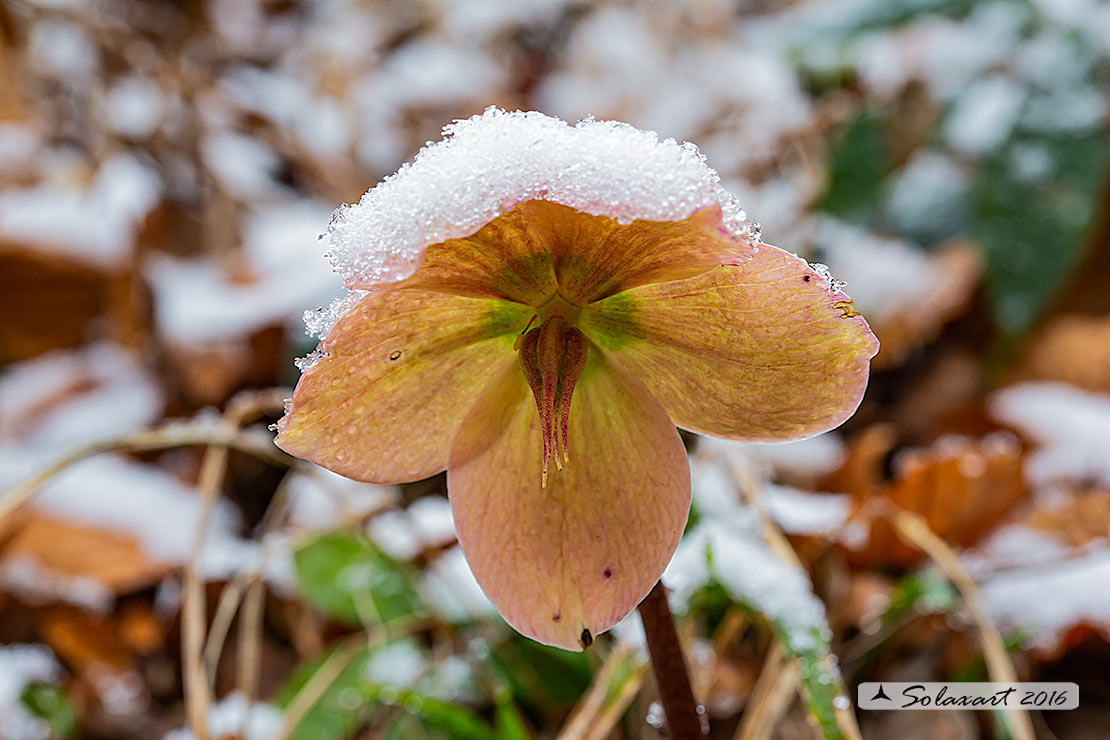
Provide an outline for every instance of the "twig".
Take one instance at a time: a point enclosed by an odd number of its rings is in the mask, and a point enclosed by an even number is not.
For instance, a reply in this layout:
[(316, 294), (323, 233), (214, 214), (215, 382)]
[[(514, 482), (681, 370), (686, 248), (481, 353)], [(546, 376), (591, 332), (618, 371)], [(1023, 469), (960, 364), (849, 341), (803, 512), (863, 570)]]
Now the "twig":
[(365, 646), (362, 635), (356, 635), (349, 638), (335, 650), (315, 672), (293, 698), (285, 710), (285, 724), (282, 731), (274, 740), (287, 740), (314, 705), (343, 673)]
[[(186, 710), (190, 728), (195, 740), (208, 740), (207, 714), (211, 696), (204, 659), (204, 648), (206, 637), (206, 600), (199, 562), (206, 537), (209, 518), (223, 482), (229, 457), (229, 446), (221, 444), (210, 444), (204, 454), (197, 486), (201, 500), (201, 508), (189, 556), (183, 571), (184, 597), (182, 611), (182, 668)], [(281, 409), (287, 392), (283, 388), (265, 391), (244, 393), (230, 400), (221, 427), (230, 437), (246, 419), (276, 408)]]
[(697, 711), (697, 705), (692, 692), (686, 663), (662, 582), (657, 583), (638, 607), (644, 627), (653, 670), (666, 718), (671, 740), (696, 740), (703, 736), (701, 721)]
[[(636, 656), (637, 650), (628, 644), (619, 642), (606, 658), (602, 666), (595, 676), (589, 688), (580, 699), (557, 736), (556, 740), (586, 740), (590, 738), (605, 738), (640, 688), (647, 668), (647, 662)], [(627, 675), (616, 696), (611, 696), (612, 687), (611, 683), (624, 663), (635, 660), (636, 662), (631, 673)]]
[(284, 466), (290, 465), (289, 458), (272, 445), (272, 441), (238, 430), (215, 428), (211, 423), (173, 422), (161, 427), (99, 441), (74, 448), (59, 459), (22, 483), (10, 489), (0, 497), (0, 523), (32, 499), (39, 489), (52, 478), (71, 466), (89, 457), (108, 452), (140, 452), (189, 446), (210, 445), (222, 446), (253, 455)]
[(800, 672), (797, 662), (785, 660), (782, 644), (776, 638), (766, 656), (756, 684), (747, 702), (741, 723), (733, 736), (734, 740), (763, 740), (770, 737), (789, 706), (799, 684)]
[[(957, 556), (947, 543), (930, 529), (924, 519), (916, 514), (886, 503), (879, 511), (892, 523), (897, 533), (906, 541), (928, 555), (940, 568), (960, 592), (969, 612), (979, 628), (987, 671), (992, 681), (1012, 683), (1017, 681), (1016, 671), (1005, 648), (1001, 635), (987, 609), (977, 585)], [(1014, 740), (1035, 740), (1030, 714), (1022, 710), (1005, 710), (1001, 713)]]

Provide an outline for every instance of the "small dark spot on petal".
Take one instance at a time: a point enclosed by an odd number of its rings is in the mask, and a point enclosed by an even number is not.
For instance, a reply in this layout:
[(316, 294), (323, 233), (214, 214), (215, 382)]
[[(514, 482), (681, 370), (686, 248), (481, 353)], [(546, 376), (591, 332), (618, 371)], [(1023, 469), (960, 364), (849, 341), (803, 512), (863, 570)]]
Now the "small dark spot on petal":
[(553, 614), (552, 619), (555, 622), (559, 622), (561, 619), (561, 615), (560, 613), (557, 613)]
[(805, 275), (803, 279), (806, 282), (810, 282), (811, 280), (811, 276), (809, 275)]
[(400, 350), (395, 350), (390, 354), (389, 359), (394, 361), (400, 358), (402, 354)]
[(585, 648), (589, 647), (593, 641), (593, 637), (588, 629), (584, 629), (581, 634), (580, 639), (581, 644)]
[(603, 571), (603, 575), (605, 578), (609, 578), (613, 575), (613, 571), (611, 567), (606, 567)]

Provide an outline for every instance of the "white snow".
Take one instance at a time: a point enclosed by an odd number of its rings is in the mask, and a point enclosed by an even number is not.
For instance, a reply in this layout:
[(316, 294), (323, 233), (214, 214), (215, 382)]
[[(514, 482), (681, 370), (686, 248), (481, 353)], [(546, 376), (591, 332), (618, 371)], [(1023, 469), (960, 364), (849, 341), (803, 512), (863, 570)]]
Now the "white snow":
[[(207, 729), (210, 736), (218, 737), (231, 736), (245, 740), (272, 740), (280, 735), (284, 722), (283, 711), (272, 705), (258, 700), (249, 705), (245, 696), (239, 692), (233, 692), (209, 707), (207, 719)], [(178, 729), (170, 732), (163, 736), (163, 740), (193, 740), (194, 736), (188, 729)]]
[(245, 202), (267, 199), (280, 193), (281, 188), (274, 178), (281, 161), (275, 151), (260, 139), (232, 131), (217, 131), (205, 137), (201, 144), (201, 154), (205, 167), (212, 172), (227, 193)]
[(383, 513), (372, 520), (369, 525), (369, 535), (383, 551), (398, 560), (410, 560), (424, 550), (452, 543), (456, 537), (449, 501), (442, 496), (429, 496), (417, 500), (406, 509), (394, 509)]
[(721, 204), (728, 228), (740, 238), (746, 239), (746, 217), (692, 144), (681, 145), (625, 124), (585, 120), (573, 126), (539, 113), (505, 112), (491, 107), (483, 114), (445, 127), (445, 140), (423, 148), (413, 161), (369, 191), (358, 204), (341, 207), (334, 215), (327, 234), (328, 255), (349, 288), (406, 278), (417, 269), (428, 244), (469, 234), (519, 202), (540, 197), (593, 214), (629, 222), (636, 219), (681, 220), (700, 208)]
[(423, 652), (410, 640), (395, 640), (376, 650), (369, 659), (365, 668), (364, 679), (370, 682), (395, 687), (413, 688), (429, 668), (428, 663)]
[(49, 725), (43, 720), (30, 713), (23, 705), (20, 698), (27, 685), (40, 682), (55, 683), (61, 679), (61, 669), (50, 650), (45, 645), (24, 644), (0, 645), (0, 736), (6, 740), (48, 740), (51, 735)]
[[(192, 489), (160, 469), (110, 455), (101, 455), (71, 466), (47, 483), (33, 501), (33, 506), (59, 518), (128, 535), (138, 540), (151, 559), (179, 565), (187, 559), (200, 513), (200, 500)], [(218, 500), (209, 519), (208, 535), (213, 546), (220, 540), (232, 539), (239, 522), (234, 508), (224, 500)]]
[(958, 96), (945, 125), (945, 134), (950, 144), (963, 153), (971, 155), (982, 155), (997, 147), (1007, 139), (1017, 122), (1027, 96), (1025, 87), (1003, 75), (993, 75), (975, 81)]
[(130, 352), (109, 344), (97, 344), (78, 350), (52, 352), (6, 368), (0, 376), (0, 442), (34, 447), (38, 453), (49, 452), (58, 454), (73, 445), (136, 431), (147, 426), (159, 416), (163, 404), (162, 395), (155, 381)]
[(1062, 636), (1065, 630), (1082, 622), (1088, 622), (1103, 629), (1110, 629), (1110, 590), (1104, 586), (1110, 582), (1110, 550), (1105, 548), (1079, 557), (1045, 566), (1037, 566), (1000, 573), (981, 584), (982, 595), (988, 609), (1003, 628), (1027, 630), (1032, 633), (1034, 647), (1051, 648)]
[(496, 610), (482, 591), (467, 563), (461, 549), (456, 544), (433, 561), (424, 571), (423, 594), (426, 602), (444, 618), (451, 621), (462, 621), (486, 618), (496, 615)]
[(61, 253), (99, 266), (118, 267), (131, 253), (139, 226), (161, 197), (161, 183), (158, 175), (129, 155), (117, 154), (108, 158), (102, 163), (91, 184), (86, 187), (70, 182), (44, 182), (30, 188), (12, 188), (0, 192), (0, 239)]
[(1039, 486), (1058, 480), (1110, 484), (1110, 396), (1081, 390), (1067, 384), (1050, 382), (1028, 382), (1006, 388), (996, 393), (990, 400), (990, 413), (999, 421), (1015, 428), (1038, 446), (1026, 460), (1024, 474), (1029, 483)]
[(324, 530), (337, 527), (383, 508), (391, 502), (395, 502), (399, 496), (398, 487), (356, 482), (312, 463), (306, 467), (295, 469), (286, 484), (289, 497), (289, 521), (293, 526), (316, 530)]
[(119, 80), (107, 92), (104, 104), (104, 114), (108, 127), (119, 134), (136, 139), (143, 139), (152, 135), (161, 122), (165, 111), (165, 103), (163, 91), (153, 80), (135, 75), (129, 75)]
[(237, 280), (213, 260), (173, 258), (162, 254), (148, 257), (146, 273), (154, 291), (156, 319), (163, 333), (177, 343), (189, 345), (239, 338), (271, 325), (298, 325), (305, 306), (325, 304), (340, 292), (340, 281), (320, 258), (316, 247), (328, 210), (314, 201), (291, 202), (257, 207), (245, 220), (242, 253), (248, 274)]
[(940, 282), (945, 279), (926, 253), (903, 240), (882, 237), (858, 227), (825, 216), (819, 218), (815, 240), (829, 269), (846, 283), (856, 306), (872, 324), (879, 324), (904, 312), (912, 311), (920, 304), (928, 302), (928, 296), (938, 289)]
[(788, 534), (832, 537), (845, 525), (852, 508), (852, 497), (847, 494), (815, 493), (781, 485), (767, 484), (762, 488), (763, 502), (768, 514), (784, 532)]
[(41, 144), (41, 135), (35, 128), (23, 124), (8, 122), (0, 122), (0, 174), (24, 167), (31, 163)]
[(827, 432), (806, 439), (780, 443), (745, 443), (709, 437), (699, 438), (699, 453), (703, 452), (709, 457), (722, 457), (747, 464), (755, 464), (773, 476), (792, 478), (813, 478), (833, 472), (842, 464), (846, 453), (843, 442), (836, 432)]

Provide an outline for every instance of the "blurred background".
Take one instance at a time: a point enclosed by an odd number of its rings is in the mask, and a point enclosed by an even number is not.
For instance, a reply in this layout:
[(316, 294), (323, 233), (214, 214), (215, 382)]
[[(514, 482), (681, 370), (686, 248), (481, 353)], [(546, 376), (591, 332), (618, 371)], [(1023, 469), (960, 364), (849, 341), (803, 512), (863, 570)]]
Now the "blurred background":
[[(862, 680), (986, 680), (988, 644), (999, 644), (1020, 679), (1080, 683), (1081, 709), (1029, 717), (1038, 738), (1106, 738), (1110, 721), (1110, 198), (1107, 188), (1110, 4), (1100, 0), (694, 0), (612, 3), (587, 0), (0, 0), (0, 739), (192, 739), (187, 723), (217, 739), (466, 738), (661, 738), (661, 714), (634, 616), (583, 655), (543, 648), (511, 632), (490, 609), (457, 550), (442, 477), (397, 488), (357, 484), (276, 452), (267, 431), (313, 342), (303, 331), (302, 311), (327, 304), (340, 290), (316, 242), (332, 212), (396, 169), (448, 122), (496, 106), (622, 120), (697, 144), (772, 243), (830, 267), (883, 342), (863, 406), (842, 429), (802, 443), (765, 447), (689, 438), (696, 496), (690, 529), (666, 575), (712, 738), (837, 737), (835, 716)], [(1009, 738), (1015, 729), (991, 712), (859, 713), (864, 738)], [(73, 456), (65, 469), (48, 467), (77, 447), (114, 440)]]

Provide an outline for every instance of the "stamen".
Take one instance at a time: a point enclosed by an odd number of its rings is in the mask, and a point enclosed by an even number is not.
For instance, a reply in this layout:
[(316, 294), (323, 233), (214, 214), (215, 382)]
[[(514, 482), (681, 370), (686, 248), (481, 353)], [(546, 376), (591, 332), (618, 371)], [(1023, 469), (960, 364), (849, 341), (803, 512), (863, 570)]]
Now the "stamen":
[(566, 341), (561, 383), (562, 387), (561, 400), (561, 417), (560, 421), (561, 443), (564, 461), (569, 461), (568, 430), (569, 426), (569, 416), (573, 390), (585, 366), (587, 354), (587, 345), (585, 337), (578, 329), (571, 327), (566, 334)]
[(587, 352), (587, 343), (584, 335), (558, 315), (550, 318), (539, 327), (527, 331), (519, 339), (520, 362), (527, 382), (532, 392), (539, 415), (542, 446), (541, 486), (546, 487), (549, 458), (553, 458), (558, 471), (562, 471), (564, 462), (569, 460), (568, 438), (569, 434), (569, 414), (573, 391), (585, 365)]
[(530, 319), (526, 326), (514, 341), (514, 345), (513, 347), (514, 351), (519, 351), (523, 342), (523, 339), (538, 317), (535, 313)]

